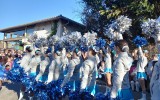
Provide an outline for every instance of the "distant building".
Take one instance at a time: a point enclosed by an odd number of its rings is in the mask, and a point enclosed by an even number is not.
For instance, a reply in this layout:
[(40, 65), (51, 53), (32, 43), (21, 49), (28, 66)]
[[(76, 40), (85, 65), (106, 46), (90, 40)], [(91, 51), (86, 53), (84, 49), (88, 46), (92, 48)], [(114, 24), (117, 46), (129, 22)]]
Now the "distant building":
[(0, 49), (4, 48), (3, 47), (3, 40), (0, 40)]
[(72, 31), (77, 31), (84, 32), (85, 30), (85, 26), (79, 23), (72, 20), (61, 15), (59, 16), (42, 20), (29, 23), (17, 26), (7, 28), (3, 29), (0, 29), (0, 32), (3, 33), (4, 33), (3, 46), (3, 48), (10, 48), (19, 49), (23, 49), (24, 46), (20, 46), (18, 45), (23, 44), (27, 45), (27, 37), (31, 34), (35, 33), (39, 36), (37, 37), (42, 37), (47, 38), (51, 33), (54, 34), (54, 31), (56, 35), (60, 37), (62, 36), (64, 32), (67, 33), (74, 32)]

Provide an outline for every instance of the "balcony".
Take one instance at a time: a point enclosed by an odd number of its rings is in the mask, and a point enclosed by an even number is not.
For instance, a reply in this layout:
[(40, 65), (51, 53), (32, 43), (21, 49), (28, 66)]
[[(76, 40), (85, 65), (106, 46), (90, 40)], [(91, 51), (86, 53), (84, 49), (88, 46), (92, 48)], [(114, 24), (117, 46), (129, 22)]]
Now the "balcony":
[(2, 41), (6, 42), (17, 41), (18, 41), (23, 39), (27, 37), (24, 36), (22, 37), (10, 38), (5, 39)]

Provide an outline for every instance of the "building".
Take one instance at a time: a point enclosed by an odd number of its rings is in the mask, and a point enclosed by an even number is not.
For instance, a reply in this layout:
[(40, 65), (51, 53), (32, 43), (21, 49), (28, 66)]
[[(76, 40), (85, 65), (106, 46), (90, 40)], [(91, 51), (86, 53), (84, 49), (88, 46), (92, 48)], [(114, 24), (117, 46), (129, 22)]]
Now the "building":
[(20, 44), (25, 44), (27, 41), (27, 37), (31, 34), (35, 33), (39, 36), (37, 37), (42, 37), (46, 38), (50, 35), (56, 34), (56, 35), (60, 37), (62, 36), (64, 32), (67, 33), (74, 32), (72, 31), (77, 31), (84, 32), (85, 30), (85, 26), (79, 23), (72, 20), (61, 15), (59, 16), (42, 20), (29, 23), (12, 27), (7, 28), (3, 29), (0, 29), (0, 32), (3, 33), (4, 33), (3, 46), (3, 48), (10, 48), (19, 49), (23, 49), (23, 46), (20, 46)]
[(3, 40), (0, 40), (0, 49), (4, 48), (3, 47)]

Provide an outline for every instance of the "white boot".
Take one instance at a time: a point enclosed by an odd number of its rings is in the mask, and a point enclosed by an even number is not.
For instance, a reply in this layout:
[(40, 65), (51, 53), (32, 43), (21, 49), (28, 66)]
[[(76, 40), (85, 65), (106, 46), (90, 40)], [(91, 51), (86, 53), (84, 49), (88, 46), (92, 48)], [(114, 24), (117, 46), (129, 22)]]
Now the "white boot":
[(140, 99), (137, 100), (146, 100), (146, 94), (144, 93), (142, 93), (142, 98)]
[(22, 91), (20, 91), (20, 95), (18, 100), (22, 100), (24, 95), (24, 92)]
[(138, 81), (136, 81), (135, 85), (136, 87), (136, 91), (139, 92), (139, 88), (140, 86)]
[(134, 90), (134, 81), (131, 81), (131, 86), (133, 92)]

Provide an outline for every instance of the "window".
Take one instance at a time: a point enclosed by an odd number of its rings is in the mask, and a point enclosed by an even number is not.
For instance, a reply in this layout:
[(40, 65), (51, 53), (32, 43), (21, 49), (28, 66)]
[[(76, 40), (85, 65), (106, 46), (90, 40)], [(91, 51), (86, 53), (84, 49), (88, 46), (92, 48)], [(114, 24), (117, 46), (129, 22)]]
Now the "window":
[(34, 30), (33, 28), (27, 28), (27, 36), (29, 33), (29, 35), (33, 34)]
[(20, 30), (22, 31), (18, 31), (14, 32), (14, 35), (17, 35), (17, 37), (21, 37), (25, 36), (25, 30)]
[(17, 34), (12, 34), (12, 38), (17, 38)]
[(7, 33), (6, 36), (7, 39), (11, 38), (11, 34), (9, 33)]

